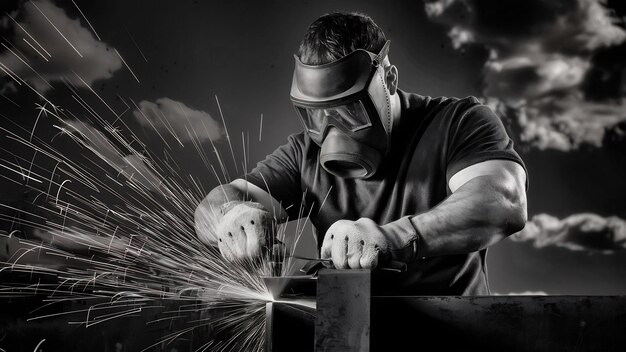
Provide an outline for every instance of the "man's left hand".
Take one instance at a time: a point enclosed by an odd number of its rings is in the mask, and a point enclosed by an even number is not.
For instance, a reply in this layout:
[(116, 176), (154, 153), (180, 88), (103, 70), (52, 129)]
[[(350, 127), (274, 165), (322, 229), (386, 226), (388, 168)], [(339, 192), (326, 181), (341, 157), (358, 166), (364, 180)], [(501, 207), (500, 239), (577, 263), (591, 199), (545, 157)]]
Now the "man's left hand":
[(362, 218), (356, 221), (346, 220), (340, 220), (331, 225), (325, 235), (321, 249), (321, 259), (331, 259), (334, 266), (338, 269), (355, 269), (366, 268), (373, 269), (378, 265), (380, 260), (386, 257), (388, 252), (389, 246), (383, 229), (375, 222), (368, 218)]

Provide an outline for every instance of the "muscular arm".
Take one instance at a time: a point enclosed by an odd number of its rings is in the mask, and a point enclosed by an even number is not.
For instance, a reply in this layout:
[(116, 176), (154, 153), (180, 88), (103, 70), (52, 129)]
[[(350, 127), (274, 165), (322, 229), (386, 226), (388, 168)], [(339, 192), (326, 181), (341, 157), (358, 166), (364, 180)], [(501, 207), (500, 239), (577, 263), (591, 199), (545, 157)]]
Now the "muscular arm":
[(517, 163), (506, 160), (490, 160), (466, 168), (460, 171), (450, 179), (450, 187), (453, 192), (448, 198), (431, 210), (411, 218), (411, 222), (420, 233), (419, 256), (424, 257), (465, 253), (483, 249), (522, 229), (527, 219), (525, 185), (526, 176), (523, 168)]

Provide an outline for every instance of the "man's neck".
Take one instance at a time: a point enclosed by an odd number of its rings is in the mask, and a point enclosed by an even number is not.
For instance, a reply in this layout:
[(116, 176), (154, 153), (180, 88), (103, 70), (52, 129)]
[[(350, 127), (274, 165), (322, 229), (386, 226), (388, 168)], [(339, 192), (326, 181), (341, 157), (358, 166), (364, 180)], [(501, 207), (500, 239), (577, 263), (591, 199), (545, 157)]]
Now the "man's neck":
[(394, 95), (390, 96), (390, 105), (393, 124), (392, 130), (392, 134), (394, 133), (393, 132), (399, 124), (399, 123), (401, 116), (402, 106), (398, 90), (397, 89)]

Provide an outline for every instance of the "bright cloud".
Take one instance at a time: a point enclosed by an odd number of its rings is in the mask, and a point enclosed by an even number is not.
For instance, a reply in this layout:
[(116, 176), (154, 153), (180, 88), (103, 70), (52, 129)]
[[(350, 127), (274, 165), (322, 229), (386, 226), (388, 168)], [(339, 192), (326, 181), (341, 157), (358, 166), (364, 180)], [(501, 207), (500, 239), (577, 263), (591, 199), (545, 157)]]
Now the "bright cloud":
[(159, 98), (155, 102), (145, 101), (141, 101), (138, 105), (140, 109), (132, 112), (142, 126), (155, 129), (161, 133), (169, 134), (181, 142), (193, 140), (205, 141), (207, 140), (216, 141), (220, 139), (224, 133), (220, 125), (209, 113), (191, 108), (180, 102), (167, 98)]
[(98, 41), (90, 31), (81, 25), (80, 20), (69, 18), (64, 10), (56, 6), (48, 0), (37, 0), (24, 3), (20, 9), (21, 16), (5, 15), (1, 22), (14, 26), (14, 36), (11, 41), (12, 45), (5, 48), (0, 56), (0, 77), (4, 76), (5, 82), (21, 82), (12, 78), (16, 76), (24, 80), (38, 91), (43, 94), (53, 88), (51, 83), (65, 79), (78, 86), (91, 85), (97, 80), (111, 78), (114, 72), (122, 67), (122, 61), (116, 52), (104, 42)]

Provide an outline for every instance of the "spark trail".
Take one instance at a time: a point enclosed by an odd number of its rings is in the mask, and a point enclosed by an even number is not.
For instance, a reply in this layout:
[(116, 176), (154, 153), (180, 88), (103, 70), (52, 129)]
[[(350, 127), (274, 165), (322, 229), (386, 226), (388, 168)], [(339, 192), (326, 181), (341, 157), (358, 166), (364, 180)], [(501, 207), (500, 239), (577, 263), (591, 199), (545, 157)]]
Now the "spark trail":
[[(88, 297), (110, 298), (110, 305), (94, 305), (89, 312), (72, 311), (46, 316), (33, 316), (31, 320), (43, 319), (62, 314), (85, 315), (75, 323), (88, 327), (113, 319), (139, 313), (148, 308), (150, 303), (165, 299), (195, 302), (208, 312), (228, 312), (221, 315), (209, 314), (210, 318), (198, 320), (189, 328), (169, 334), (162, 343), (192, 332), (194, 328), (210, 325), (216, 330), (229, 332), (231, 339), (207, 342), (203, 349), (218, 350), (263, 350), (265, 302), (273, 300), (259, 277), (274, 274), (272, 263), (286, 257), (293, 248), (285, 248), (283, 253), (267, 253), (261, 260), (231, 263), (222, 259), (217, 249), (202, 244), (195, 235), (193, 214), (196, 206), (206, 193), (192, 175), (185, 175), (172, 164), (159, 162), (151, 158), (148, 150), (136, 150), (133, 145), (145, 145), (121, 135), (122, 128), (111, 125), (102, 117), (95, 118), (99, 126), (72, 119), (69, 112), (58, 107), (50, 108), (46, 104), (37, 106), (37, 119), (55, 119), (55, 125), (61, 135), (70, 138), (88, 153), (87, 161), (73, 160), (39, 137), (33, 125), (33, 130), (0, 128), (3, 137), (30, 149), (39, 157), (30, 160), (6, 150), (12, 158), (28, 165), (27, 171), (9, 158), (0, 160), (0, 165), (26, 180), (38, 181), (26, 183), (30, 193), (34, 196), (30, 210), (19, 209), (6, 204), (0, 204), (0, 220), (13, 223), (19, 229), (3, 236), (14, 236), (23, 230), (31, 235), (19, 239), (19, 246), (4, 263), (0, 263), (0, 274), (19, 273), (48, 277), (47, 282), (20, 286), (4, 284), (0, 286), (0, 298), (37, 294), (54, 301)], [(275, 225), (276, 238), (284, 242), (285, 226)], [(292, 263), (287, 261), (278, 275), (282, 275), (291, 270)], [(111, 314), (92, 314), (101, 310), (109, 310)], [(297, 228), (298, 238), (304, 229), (303, 225)], [(48, 170), (44, 158), (54, 166)], [(200, 141), (192, 143), (198, 148)]]
[[(126, 109), (119, 114), (106, 96), (99, 94), (76, 72), (62, 81), (73, 107), (56, 105), (11, 68), (0, 63), (4, 76), (40, 100), (32, 110), (4, 97), (20, 109), (20, 114), (34, 116), (32, 127), (27, 128), (0, 114), (4, 123), (0, 124), (0, 165), (2, 182), (23, 187), (28, 199), (19, 205), (0, 202), (0, 221), (10, 225), (8, 231), (0, 230), (0, 239), (11, 241), (13, 248), (0, 263), (0, 298), (36, 296), (43, 297), (45, 304), (31, 313), (27, 320), (35, 321), (64, 316), (72, 317), (71, 324), (97, 328), (102, 323), (155, 310), (161, 300), (171, 300), (185, 303), (175, 312), (164, 312), (150, 324), (169, 319), (189, 319), (190, 313), (201, 313), (201, 318), (187, 321), (185, 329), (173, 331), (146, 349), (193, 334), (195, 329), (209, 326), (221, 337), (206, 342), (198, 350), (229, 351), (261, 351), (264, 346), (265, 303), (272, 300), (260, 277), (264, 275), (284, 275), (294, 269), (289, 253), (293, 252), (297, 241), (279, 253), (270, 251), (258, 260), (233, 263), (226, 262), (215, 248), (204, 245), (194, 233), (194, 209), (208, 192), (197, 178), (179, 166), (173, 153), (190, 147), (202, 161), (205, 175), (225, 183), (231, 179), (224, 157), (217, 142), (209, 138), (212, 159), (190, 122), (185, 126), (191, 145), (183, 143), (164, 116), (158, 116), (169, 133), (163, 133), (148, 119), (149, 125), (162, 142), (162, 151), (155, 152), (126, 124), (124, 115), (136, 108), (145, 117), (132, 98), (117, 96)], [(43, 58), (46, 63), (53, 57), (41, 41), (23, 27), (19, 21), (7, 14), (13, 24), (27, 36), (14, 39), (24, 39), (33, 52), (26, 55), (18, 52), (16, 43), (1, 44), (45, 82), (33, 60)], [(226, 133), (227, 149), (237, 173), (240, 165), (246, 172), (249, 164), (250, 136), (242, 131), (242, 162), (237, 161), (220, 102), (214, 97)], [(66, 34), (35, 2), (30, 2), (39, 15), (81, 59), (85, 59)], [(44, 312), (46, 306), (77, 299), (93, 302), (88, 308), (54, 313)], [(59, 141), (75, 143), (81, 152), (69, 154), (57, 147)], [(275, 238), (285, 244), (286, 226), (274, 224)], [(76, 2), (71, 1), (99, 40), (98, 34)], [(295, 238), (300, 238), (307, 222), (306, 218), (296, 226)], [(118, 55), (137, 83), (141, 81), (115, 48)], [(274, 264), (283, 258), (290, 258), (276, 273)], [(53, 126), (58, 132), (50, 138), (45, 126)], [(261, 115), (258, 138), (260, 143), (263, 127), (263, 115)], [(14, 284), (13, 277), (28, 278)], [(305, 209), (300, 209), (300, 216), (306, 215)]]

